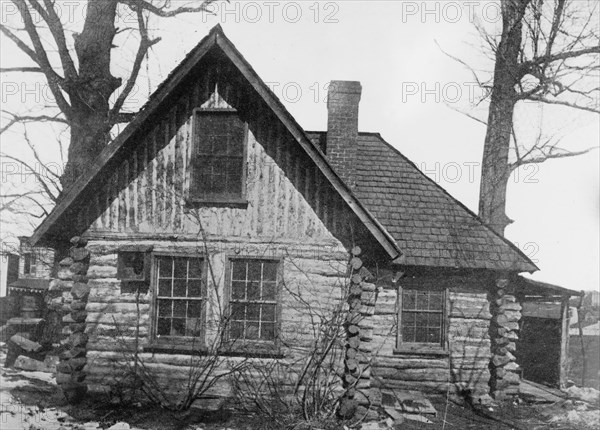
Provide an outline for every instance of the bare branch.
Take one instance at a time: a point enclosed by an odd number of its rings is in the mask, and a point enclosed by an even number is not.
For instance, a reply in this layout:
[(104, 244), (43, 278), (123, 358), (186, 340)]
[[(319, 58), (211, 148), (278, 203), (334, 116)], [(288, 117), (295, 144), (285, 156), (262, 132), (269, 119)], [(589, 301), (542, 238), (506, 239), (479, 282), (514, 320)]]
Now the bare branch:
[(0, 128), (0, 134), (4, 133), (8, 129), (15, 124), (19, 123), (42, 122), (57, 122), (65, 124), (69, 124), (67, 120), (58, 115), (62, 115), (59, 113), (53, 116), (47, 115), (38, 115), (34, 116), (26, 115), (19, 115), (3, 110), (1, 112), (8, 115), (12, 117), (6, 126)]
[[(213, 13), (209, 8), (210, 4), (214, 3), (218, 0), (202, 0), (200, 6), (184, 6), (169, 10), (168, 8), (169, 2), (165, 2), (164, 6), (159, 7), (149, 2), (142, 0), (123, 0), (122, 3), (126, 4), (132, 8), (142, 8), (157, 16), (164, 17), (173, 17), (181, 14), (188, 13), (204, 12), (205, 13)], [(229, 4), (229, 0), (225, 0), (227, 1)]]
[(458, 108), (447, 103), (446, 102), (446, 106), (455, 111), (463, 115), (480, 123), (486, 126), (487, 126), (487, 122), (469, 113), (459, 109)]
[(112, 108), (110, 113), (111, 123), (123, 122), (123, 117), (119, 116), (120, 111), (126, 99), (135, 85), (144, 59), (148, 51), (152, 46), (160, 41), (160, 38), (150, 39), (147, 30), (147, 23), (143, 15), (143, 9), (136, 6), (129, 6), (136, 12), (139, 30), (141, 38), (133, 64), (131, 73), (123, 89)]
[(578, 151), (568, 151), (560, 148), (552, 147), (548, 152), (541, 155), (535, 156), (529, 158), (525, 158), (510, 164), (511, 171), (521, 166), (529, 164), (539, 164), (551, 159), (567, 158), (574, 157), (586, 154), (592, 151), (600, 148), (600, 147), (591, 147), (584, 150)]
[[(32, 42), (35, 53), (33, 57), (29, 54), (32, 59), (40, 66), (44, 73), (48, 82), (50, 88), (58, 106), (68, 118), (70, 115), (70, 107), (63, 95), (61, 89), (65, 84), (64, 79), (56, 73), (49, 61), (46, 51), (42, 43), (35, 24), (32, 19), (31, 15), (27, 6), (23, 0), (12, 0), (19, 10), (27, 32)], [(31, 51), (29, 47), (26, 48)]]
[(50, 189), (48, 185), (44, 180), (44, 178), (41, 173), (42, 172), (37, 171), (33, 168), (26, 162), (16, 157), (4, 153), (0, 153), (0, 157), (4, 157), (15, 162), (20, 163), (30, 171), (42, 187), (46, 193), (49, 199), (54, 202), (58, 202), (58, 194), (53, 193)]
[(600, 108), (596, 107), (591, 107), (577, 104), (569, 101), (549, 99), (545, 97), (533, 94), (522, 97), (530, 100), (539, 102), (547, 104), (559, 105), (590, 112), (595, 113), (600, 113)]
[[(47, 24), (57, 45), (58, 51), (66, 78), (73, 79), (77, 77), (77, 73), (75, 66), (68, 49), (62, 25), (59, 17), (54, 7), (54, 2), (49, 0), (43, 0), (47, 10), (47, 14), (43, 17)], [(32, 5), (38, 5), (39, 9), (43, 9), (37, 0), (29, 0)]]
[(7, 68), (0, 68), (0, 73), (6, 73), (13, 72), (26, 73), (30, 72), (37, 73), (43, 73), (42, 69), (38, 67), (9, 67)]

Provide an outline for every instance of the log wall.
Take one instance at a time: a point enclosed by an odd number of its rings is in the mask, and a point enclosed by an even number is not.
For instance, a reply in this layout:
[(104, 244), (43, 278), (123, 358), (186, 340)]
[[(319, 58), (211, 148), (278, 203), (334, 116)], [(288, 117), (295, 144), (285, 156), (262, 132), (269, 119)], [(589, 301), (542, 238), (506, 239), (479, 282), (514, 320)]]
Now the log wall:
[[(470, 396), (478, 401), (488, 398), (490, 374), (488, 368), (491, 356), (489, 330), (491, 316), (487, 294), (482, 285), (477, 288), (466, 288), (453, 282), (453, 286), (448, 288), (446, 328), (447, 346), (437, 351), (407, 351), (397, 344), (398, 316), (398, 288), (379, 288), (374, 317), (372, 387), (412, 390), (434, 393)], [(424, 287), (434, 281), (430, 279), (423, 279), (421, 283)], [(420, 283), (417, 277), (411, 281), (411, 288)]]
[[(136, 293), (121, 293), (121, 282), (116, 278), (117, 268), (117, 251), (119, 246), (134, 243), (130, 241), (113, 241), (93, 240), (88, 245), (91, 255), (88, 273), (90, 291), (86, 308), (87, 315), (85, 332), (88, 336), (86, 373), (88, 386), (91, 391), (114, 392), (125, 380), (131, 355), (137, 345), (140, 357), (156, 375), (157, 381), (175, 393), (181, 390), (188, 375), (190, 355), (177, 353), (149, 352), (148, 347), (152, 346), (151, 331), (152, 317), (151, 313), (154, 289), (136, 299)], [(245, 249), (244, 255), (283, 259), (283, 284), (280, 291), (281, 315), (281, 352), (284, 362), (290, 366), (290, 372), (298, 371), (305, 361), (306, 353), (313, 347), (317, 326), (312, 318), (320, 314), (327, 315), (340, 300), (346, 281), (348, 254), (343, 246), (331, 247), (326, 253), (321, 246), (304, 245), (285, 248), (272, 243), (258, 243), (206, 242), (206, 249), (216, 274), (223, 273), (227, 256), (236, 254), (236, 250)], [(204, 252), (204, 244), (186, 241), (147, 241), (135, 241), (137, 245), (153, 244), (155, 252), (197, 253), (200, 249)], [(216, 286), (209, 278), (207, 292), (211, 310), (207, 313), (209, 321), (217, 312), (217, 302), (223, 305), (225, 281), (223, 276), (216, 276)], [(227, 383), (219, 383), (211, 393), (228, 397), (231, 388)], [(254, 359), (259, 362), (274, 360), (270, 358)], [(340, 351), (345, 340), (340, 339)], [(293, 384), (293, 378), (289, 378), (288, 383)], [(243, 358), (234, 357), (230, 360), (239, 360)]]

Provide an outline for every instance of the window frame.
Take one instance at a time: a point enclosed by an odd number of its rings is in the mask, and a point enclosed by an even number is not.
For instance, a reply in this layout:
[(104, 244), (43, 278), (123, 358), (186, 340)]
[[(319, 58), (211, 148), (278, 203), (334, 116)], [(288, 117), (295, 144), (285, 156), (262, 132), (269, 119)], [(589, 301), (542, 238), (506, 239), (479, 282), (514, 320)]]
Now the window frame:
[(225, 273), (224, 298), (225, 304), (224, 308), (228, 315), (231, 315), (232, 273), (232, 262), (238, 260), (264, 261), (277, 263), (277, 273), (275, 297), (276, 304), (275, 311), (275, 331), (273, 340), (247, 339), (232, 339), (230, 336), (230, 325), (225, 332), (225, 342), (228, 348), (234, 351), (241, 351), (249, 353), (269, 353), (280, 354), (282, 344), (281, 335), (281, 327), (282, 305), (281, 300), (282, 296), (281, 291), (282, 291), (284, 258), (280, 257), (276, 257), (262, 258), (255, 255), (226, 255)]
[[(396, 347), (395, 352), (402, 353), (438, 353), (447, 354), (449, 349), (448, 329), (449, 325), (449, 291), (447, 287), (440, 287), (438, 288), (430, 286), (426, 287), (412, 285), (410, 286), (398, 286), (397, 293), (397, 320)], [(405, 342), (402, 337), (403, 290), (434, 292), (442, 292), (442, 316), (441, 339), (440, 343), (414, 342)]]
[[(194, 108), (192, 111), (192, 128), (191, 139), (192, 141), (191, 150), (189, 186), (186, 192), (188, 202), (193, 204), (210, 205), (227, 205), (240, 206), (244, 207), (248, 204), (247, 197), (248, 143), (248, 139), (249, 131), (247, 122), (242, 120), (237, 109), (231, 108)], [(229, 196), (224, 194), (218, 195), (214, 194), (201, 196), (193, 192), (193, 187), (196, 181), (198, 167), (196, 158), (200, 149), (199, 142), (196, 138), (199, 119), (200, 115), (236, 115), (244, 125), (244, 132), (242, 146), (243, 149), (242, 154), (241, 193), (238, 197)]]
[[(207, 349), (206, 342), (206, 327), (207, 305), (207, 283), (208, 257), (200, 253), (178, 252), (152, 252), (151, 257), (151, 286), (150, 321), (150, 348), (156, 348), (168, 350), (204, 351)], [(166, 257), (194, 259), (201, 259), (201, 301), (202, 299), (200, 318), (201, 324), (199, 336), (195, 337), (189, 336), (169, 336), (163, 335), (159, 337), (157, 333), (158, 313), (157, 305), (158, 297), (158, 260), (162, 257)]]

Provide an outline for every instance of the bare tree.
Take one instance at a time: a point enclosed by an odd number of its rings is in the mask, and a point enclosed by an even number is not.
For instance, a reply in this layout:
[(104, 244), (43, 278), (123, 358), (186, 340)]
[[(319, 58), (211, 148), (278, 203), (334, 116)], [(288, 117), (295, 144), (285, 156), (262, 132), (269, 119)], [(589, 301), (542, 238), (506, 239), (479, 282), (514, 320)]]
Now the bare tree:
[[(161, 38), (151, 36), (148, 23), (151, 17), (168, 18), (188, 13), (207, 12), (208, 6), (217, 0), (202, 0), (176, 3), (169, 0), (110, 0), (82, 2), (84, 20), (82, 30), (77, 33), (70, 29), (64, 6), (54, 0), (10, 0), (15, 8), (15, 18), (10, 23), (3, 19), (0, 29), (3, 38), (13, 43), (23, 54), (15, 67), (2, 67), (0, 73), (42, 74), (55, 101), (52, 106), (47, 106), (44, 113), (19, 114), (3, 111), (5, 124), (0, 130), (1, 134), (15, 125), (36, 122), (55, 122), (67, 125), (70, 132), (67, 162), (64, 172), (60, 176), (60, 187), (46, 196), (55, 201), (60, 194), (61, 187), (67, 187), (90, 163), (100, 152), (109, 141), (111, 128), (117, 124), (130, 121), (134, 113), (125, 111), (124, 104), (131, 93), (149, 51)], [(137, 41), (137, 49), (131, 61), (129, 77), (123, 80), (112, 75), (113, 57), (117, 35)], [(118, 28), (119, 17), (126, 14), (133, 18), (131, 27)], [(119, 93), (113, 103), (109, 102), (111, 95)], [(66, 36), (73, 31), (72, 39)]]
[(480, 119), (487, 127), (483, 154), (479, 204), (479, 216), (502, 236), (507, 225), (512, 222), (505, 213), (507, 185), (512, 171), (521, 166), (533, 163), (541, 163), (547, 160), (581, 155), (594, 148), (572, 151), (560, 146), (562, 140), (554, 134), (549, 136), (541, 129), (535, 138), (521, 139), (516, 131), (515, 107), (521, 102), (531, 102), (585, 112), (600, 113), (599, 101), (600, 41), (599, 22), (600, 4), (593, 0), (501, 0), (502, 26), (500, 35), (493, 34), (480, 23), (477, 27), (483, 43), (491, 52), (495, 64), (492, 82), (481, 79), (479, 73), (472, 70), (477, 81), (487, 92), (490, 98), (487, 122)]

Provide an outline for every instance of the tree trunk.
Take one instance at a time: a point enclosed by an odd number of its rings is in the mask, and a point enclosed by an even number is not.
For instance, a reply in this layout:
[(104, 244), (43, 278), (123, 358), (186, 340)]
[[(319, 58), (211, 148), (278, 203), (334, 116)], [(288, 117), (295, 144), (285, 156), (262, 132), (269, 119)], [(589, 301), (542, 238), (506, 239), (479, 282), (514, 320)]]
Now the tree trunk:
[(522, 33), (522, 22), (525, 10), (530, 0), (502, 0), (502, 6), (503, 28), (501, 37), (496, 53), (496, 59), (483, 156), (479, 203), (479, 216), (499, 234), (503, 236), (506, 226), (512, 222), (506, 215), (506, 191), (511, 172), (508, 159), (513, 121), (514, 108), (518, 99), (515, 87), (521, 79), (520, 73), (519, 54), (521, 49)]
[(110, 66), (112, 43), (116, 33), (115, 22), (117, 0), (103, 0), (105, 1), (89, 2), (82, 34), (75, 35), (75, 48), (79, 65), (78, 80), (69, 83), (67, 92), (71, 102), (71, 114), (69, 121), (71, 128), (70, 144), (68, 154), (68, 161), (61, 179), (64, 191), (80, 174), (88, 169), (94, 159), (107, 144), (111, 127), (109, 116), (109, 98), (120, 85), (121, 80), (111, 75)]

